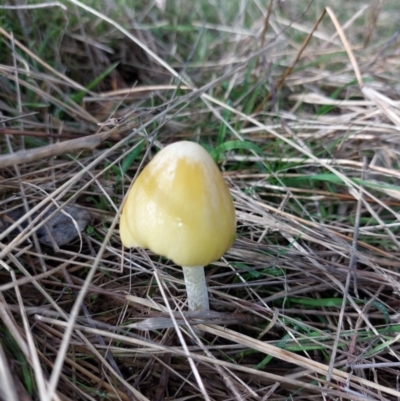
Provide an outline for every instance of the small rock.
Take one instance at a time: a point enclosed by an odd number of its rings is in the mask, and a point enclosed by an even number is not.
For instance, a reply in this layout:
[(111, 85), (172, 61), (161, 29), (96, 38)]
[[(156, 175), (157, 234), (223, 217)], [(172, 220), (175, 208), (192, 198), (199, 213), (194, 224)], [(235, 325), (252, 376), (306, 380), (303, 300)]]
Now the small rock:
[[(70, 243), (85, 229), (90, 220), (90, 214), (85, 210), (76, 206), (66, 206), (58, 212), (44, 225), (37, 230), (37, 236), (39, 241), (43, 244), (49, 246), (57, 245), (59, 247)], [(17, 220), (25, 214), (25, 208), (18, 208), (4, 215), (2, 223), (3, 230), (9, 226), (13, 222)], [(57, 207), (52, 207), (43, 215), (43, 219), (47, 217), (55, 211)], [(16, 236), (21, 231), (17, 229), (10, 234)], [(22, 228), (27, 227), (29, 221), (26, 221), (21, 224)], [(36, 218), (40, 213), (33, 214), (32, 219)]]

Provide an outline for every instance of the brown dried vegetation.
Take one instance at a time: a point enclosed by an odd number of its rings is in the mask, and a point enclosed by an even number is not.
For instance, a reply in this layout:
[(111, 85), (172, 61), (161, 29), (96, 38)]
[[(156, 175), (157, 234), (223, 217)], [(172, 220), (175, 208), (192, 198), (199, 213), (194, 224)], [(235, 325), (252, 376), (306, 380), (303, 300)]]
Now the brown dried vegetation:
[[(340, 2), (325, 10), (313, 1), (178, 2), (138, 2), (92, 2), (95, 10), (75, 0), (47, 4), (47, 8), (16, 6), (10, 0), (0, 12), (0, 199), (1, 203), (0, 284), (0, 398), (7, 400), (272, 400), (399, 400), (400, 281), (399, 224), (400, 198), (399, 143), (400, 112), (398, 8), (395, 1)], [(182, 138), (201, 142), (220, 163), (235, 202), (238, 222), (237, 241), (222, 259), (207, 268), (212, 313), (187, 313), (181, 269), (143, 250), (123, 250), (118, 233), (118, 215), (124, 195), (138, 172), (159, 148)], [(43, 244), (37, 232), (55, 213), (73, 204), (89, 213), (90, 223), (68, 244)], [(21, 208), (25, 211), (15, 219), (10, 218)]]

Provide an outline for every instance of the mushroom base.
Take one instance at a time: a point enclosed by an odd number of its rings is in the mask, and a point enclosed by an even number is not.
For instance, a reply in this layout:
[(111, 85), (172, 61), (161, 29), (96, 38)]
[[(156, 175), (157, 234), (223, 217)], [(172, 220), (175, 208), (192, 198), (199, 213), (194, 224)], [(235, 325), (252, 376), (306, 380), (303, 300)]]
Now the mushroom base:
[(208, 292), (206, 284), (205, 274), (203, 266), (192, 266), (190, 267), (182, 266), (186, 287), (188, 302), (188, 307), (190, 311), (209, 310), (209, 303)]

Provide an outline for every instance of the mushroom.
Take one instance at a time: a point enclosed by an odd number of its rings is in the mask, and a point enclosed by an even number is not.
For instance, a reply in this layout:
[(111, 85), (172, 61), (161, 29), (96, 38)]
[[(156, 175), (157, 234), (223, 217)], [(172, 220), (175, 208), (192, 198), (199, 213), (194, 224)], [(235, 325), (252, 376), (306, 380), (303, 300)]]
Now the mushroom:
[(142, 171), (126, 196), (120, 222), (120, 234), (123, 245), (128, 248), (133, 247), (147, 248), (157, 254), (172, 260), (176, 264), (182, 266), (186, 286), (189, 311), (209, 310), (209, 302), (204, 270), (205, 266), (218, 259), (230, 248), (235, 238), (236, 226), (235, 210), (230, 193), (221, 173), (213, 159), (203, 147), (193, 142), (181, 141), (167, 146), (158, 153)]

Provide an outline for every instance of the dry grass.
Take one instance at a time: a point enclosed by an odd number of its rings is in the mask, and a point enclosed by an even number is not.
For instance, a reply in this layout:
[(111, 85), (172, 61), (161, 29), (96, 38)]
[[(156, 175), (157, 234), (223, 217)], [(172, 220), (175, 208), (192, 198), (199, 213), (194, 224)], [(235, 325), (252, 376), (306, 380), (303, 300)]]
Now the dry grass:
[[(74, 0), (66, 0), (44, 8), (16, 6), (0, 11), (0, 184), (2, 223), (0, 258), (0, 398), (7, 400), (281, 400), (399, 400), (400, 280), (399, 223), (400, 209), (399, 134), (400, 118), (398, 33), (394, 28), (399, 16), (395, 2), (376, 1), (366, 6), (346, 1), (325, 11), (320, 2), (295, 1), (167, 2), (165, 11), (161, 1), (137, 7), (128, 2), (92, 2), (97, 11)], [(238, 222), (237, 241), (222, 259), (206, 269), (212, 312), (188, 313), (181, 269), (145, 250), (123, 250), (118, 233), (118, 216), (124, 195), (142, 167), (158, 149), (181, 138), (201, 142), (219, 162), (234, 198)], [(74, 203), (90, 213), (91, 223), (71, 244), (49, 247), (40, 242), (39, 230), (52, 214)], [(22, 206), (24, 212), (14, 220), (9, 218)]]

